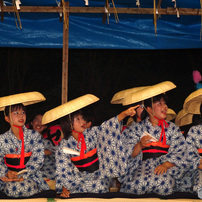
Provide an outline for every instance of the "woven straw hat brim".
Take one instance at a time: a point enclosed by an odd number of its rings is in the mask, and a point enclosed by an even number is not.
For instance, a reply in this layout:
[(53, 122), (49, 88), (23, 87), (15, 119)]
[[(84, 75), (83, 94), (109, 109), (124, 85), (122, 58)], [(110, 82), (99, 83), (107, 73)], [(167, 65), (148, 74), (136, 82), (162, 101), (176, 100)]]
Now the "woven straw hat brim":
[(146, 87), (146, 88), (139, 90), (133, 93), (127, 95), (123, 100), (123, 105), (128, 105), (139, 102), (158, 95), (166, 92), (172, 89), (176, 88), (176, 85), (173, 83), (169, 81), (165, 81), (155, 85)]
[(43, 115), (42, 122), (43, 125), (49, 123), (67, 115), (91, 104), (98, 101), (99, 99), (99, 98), (91, 94), (86, 94), (86, 95), (79, 97), (61, 105), (48, 111)]
[(43, 101), (47, 100), (46, 99), (41, 93), (34, 91), (36, 92), (31, 92), (16, 94), (3, 97), (0, 98), (0, 111), (3, 111), (6, 106), (15, 105), (13, 104), (18, 104), (22, 103), (24, 106), (33, 104)]
[(173, 111), (175, 110), (173, 110), (169, 108), (168, 107), (167, 113), (166, 120), (169, 121), (173, 120), (176, 116), (176, 113)]
[(141, 87), (136, 87), (120, 91), (115, 94), (110, 102), (112, 104), (122, 104), (124, 98), (129, 94), (145, 88), (147, 87), (145, 86)]
[(181, 126), (188, 125), (192, 123), (193, 115), (194, 114), (186, 112), (183, 108), (177, 115), (175, 119), (175, 124), (179, 126)]
[(190, 94), (185, 100), (184, 103), (183, 107), (185, 110), (186, 111), (189, 113), (198, 114), (200, 114), (200, 108), (202, 101), (202, 88), (200, 89), (199, 89)]

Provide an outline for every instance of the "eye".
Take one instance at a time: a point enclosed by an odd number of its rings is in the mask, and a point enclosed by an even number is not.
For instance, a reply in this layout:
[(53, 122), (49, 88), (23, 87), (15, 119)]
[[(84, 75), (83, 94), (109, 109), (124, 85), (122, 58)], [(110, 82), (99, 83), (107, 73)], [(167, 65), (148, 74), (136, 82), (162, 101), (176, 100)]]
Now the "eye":
[(14, 115), (17, 115), (19, 113), (16, 111), (15, 110)]

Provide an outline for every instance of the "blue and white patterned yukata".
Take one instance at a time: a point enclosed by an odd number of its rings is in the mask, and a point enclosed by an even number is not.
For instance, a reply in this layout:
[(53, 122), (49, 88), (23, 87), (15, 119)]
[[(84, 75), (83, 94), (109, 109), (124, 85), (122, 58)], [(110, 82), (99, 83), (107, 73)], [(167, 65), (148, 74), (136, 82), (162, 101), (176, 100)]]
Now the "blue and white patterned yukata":
[(78, 151), (76, 139), (71, 135), (68, 140), (64, 139), (61, 140), (58, 150), (56, 152), (56, 191), (61, 194), (63, 186), (72, 193), (81, 193), (85, 192), (94, 193), (101, 193), (108, 192), (111, 181), (111, 178), (120, 176), (125, 173), (125, 171), (127, 164), (124, 151), (123, 149), (122, 140), (120, 132), (120, 125), (117, 117), (115, 117), (105, 122), (100, 126), (91, 128), (84, 131), (83, 133), (85, 140), (86, 148), (85, 153), (97, 148), (97, 152), (99, 161), (99, 169), (93, 172), (83, 171), (79, 171), (78, 169), (70, 159), (76, 155), (65, 154), (62, 149), (65, 147)]
[(54, 146), (51, 142), (50, 140), (42, 138), (42, 141), (44, 145), (44, 149), (47, 150), (51, 151), (53, 153), (50, 155), (45, 155), (43, 166), (40, 170), (42, 173), (43, 178), (47, 178), (51, 180), (54, 180), (55, 178), (56, 165), (55, 164), (55, 152), (57, 148), (57, 146)]
[[(43, 190), (49, 190), (50, 188), (44, 180), (40, 171), (39, 171), (42, 166), (44, 159), (44, 147), (42, 142), (41, 135), (37, 132), (33, 130), (27, 129), (24, 125), (23, 129), (24, 139), (24, 153), (32, 152), (29, 160), (26, 164), (27, 173), (20, 174), (18, 178), (23, 177), (24, 180), (19, 182), (4, 182), (0, 180), (2, 185), (2, 189), (8, 196), (13, 197), (28, 197), (39, 192)], [(0, 136), (0, 178), (5, 176), (8, 171), (8, 168), (4, 162), (4, 158), (6, 154), (21, 154), (21, 149), (22, 141), (16, 138), (16, 136), (12, 133), (11, 129)]]
[[(183, 179), (185, 184), (189, 185), (190, 191), (196, 194), (198, 193), (198, 190), (202, 188), (202, 170), (201, 170), (197, 168), (200, 164), (200, 159), (202, 158), (202, 154), (201, 152), (201, 157), (198, 151), (198, 149), (202, 149), (202, 124), (199, 125), (191, 127), (188, 132), (187, 135), (186, 141), (187, 141), (189, 148), (187, 154), (187, 158), (189, 162), (189, 166), (190, 166), (184, 178)], [(190, 186), (191, 184), (191, 188)]]
[[(167, 122), (169, 126), (165, 128), (166, 141), (166, 145), (169, 145), (168, 153), (159, 157), (154, 158), (150, 158), (143, 161), (142, 158), (143, 156), (141, 151), (135, 158), (128, 156), (128, 167), (126, 175), (123, 175), (119, 180), (121, 183), (121, 187), (120, 192), (131, 193), (141, 195), (143, 194), (154, 193), (161, 195), (169, 195), (175, 191), (175, 181), (182, 176), (185, 169), (187, 165), (185, 159), (184, 159), (186, 147), (186, 143), (184, 138), (178, 126), (171, 122)], [(134, 123), (123, 131), (123, 135), (128, 139), (128, 148), (129, 150), (127, 155), (131, 155), (135, 145), (141, 140), (142, 134), (146, 131), (157, 139), (159, 140), (161, 133), (162, 128), (157, 125), (153, 127), (148, 116), (146, 119), (138, 123)], [(155, 168), (165, 162), (169, 162), (177, 165), (167, 170), (167, 172), (162, 175), (158, 175), (154, 173)]]

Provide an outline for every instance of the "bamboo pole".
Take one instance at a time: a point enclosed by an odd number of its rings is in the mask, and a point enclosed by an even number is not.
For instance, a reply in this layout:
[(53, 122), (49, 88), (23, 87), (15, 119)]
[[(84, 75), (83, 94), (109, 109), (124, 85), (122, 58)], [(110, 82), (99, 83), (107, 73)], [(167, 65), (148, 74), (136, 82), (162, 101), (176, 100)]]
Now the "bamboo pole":
[[(68, 45), (69, 46), (68, 42), (69, 40), (69, 12), (64, 12), (63, 15), (63, 51), (62, 68), (62, 100), (62, 104), (66, 103), (68, 100), (68, 63), (69, 49)], [(69, 6), (69, 2), (63, 2), (64, 9), (66, 10)]]

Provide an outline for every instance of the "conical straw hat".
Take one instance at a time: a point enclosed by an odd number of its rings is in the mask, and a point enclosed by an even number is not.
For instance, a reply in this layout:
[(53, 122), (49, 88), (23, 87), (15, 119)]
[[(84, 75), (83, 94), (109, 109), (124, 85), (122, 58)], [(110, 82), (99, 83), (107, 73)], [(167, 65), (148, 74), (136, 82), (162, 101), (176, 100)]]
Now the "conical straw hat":
[(175, 119), (175, 124), (179, 126), (181, 126), (188, 125), (192, 123), (193, 115), (193, 114), (186, 112), (183, 108), (177, 115)]
[(43, 116), (42, 120), (42, 124), (46, 124), (56, 120), (71, 113), (76, 111), (93, 103), (99, 100), (99, 98), (91, 94), (86, 94), (86, 95), (79, 97), (61, 105), (46, 112)]
[(37, 92), (26, 92), (28, 93), (23, 93), (11, 95), (3, 97), (0, 98), (0, 111), (3, 111), (6, 106), (14, 105), (15, 104), (19, 104), (21, 103), (26, 106), (27, 105), (29, 105), (37, 103), (43, 101), (47, 100), (46, 99), (41, 93)]
[(158, 95), (166, 92), (172, 89), (176, 88), (176, 85), (169, 81), (165, 81), (155, 85), (146, 87), (147, 88), (142, 89), (127, 95), (123, 100), (123, 105), (127, 105), (139, 102)]
[(176, 114), (172, 109), (168, 108), (167, 113), (166, 120), (168, 121), (173, 120), (176, 116)]
[(183, 107), (185, 110), (186, 111), (189, 113), (196, 114), (200, 114), (200, 108), (202, 101), (202, 88), (200, 89), (199, 89), (190, 94), (185, 100), (184, 103)]
[(123, 99), (129, 94), (145, 88), (147, 87), (145, 86), (143, 87), (136, 87), (120, 91), (115, 94), (110, 102), (112, 104), (122, 104)]

